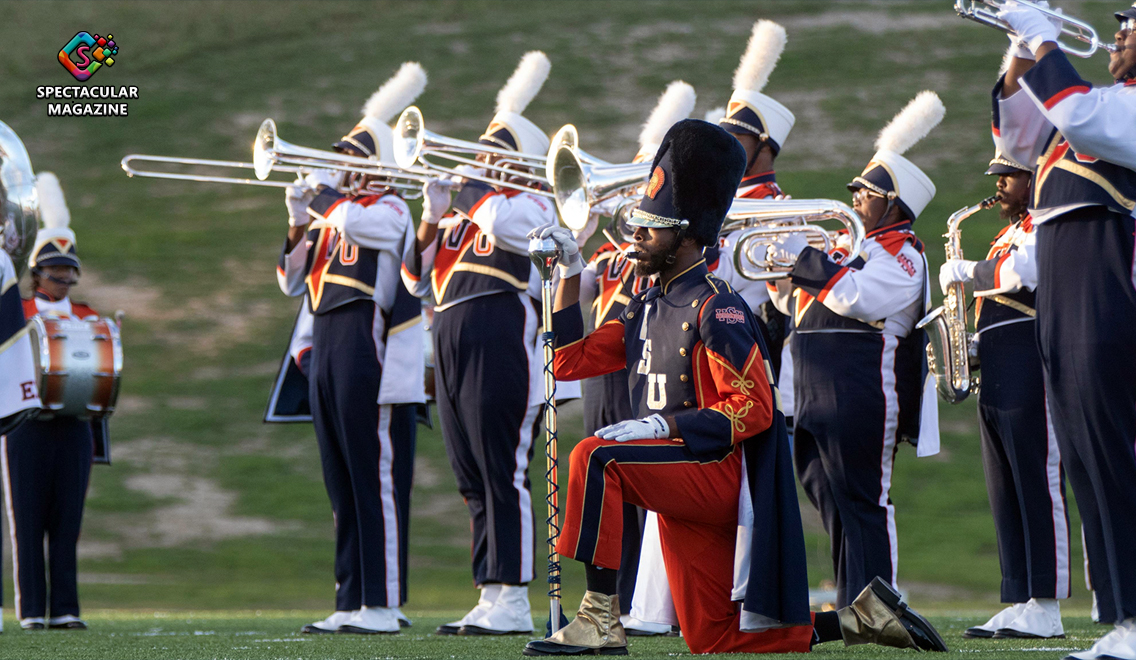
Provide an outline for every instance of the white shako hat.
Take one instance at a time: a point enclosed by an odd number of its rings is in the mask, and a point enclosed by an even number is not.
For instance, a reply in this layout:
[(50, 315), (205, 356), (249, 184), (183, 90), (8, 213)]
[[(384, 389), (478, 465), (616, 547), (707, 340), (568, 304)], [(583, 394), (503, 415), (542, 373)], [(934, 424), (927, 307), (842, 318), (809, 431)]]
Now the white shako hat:
[(333, 146), (352, 155), (373, 158), (384, 164), (395, 166), (393, 147), (393, 132), (389, 124), (402, 110), (411, 105), (424, 89), (427, 83), (427, 74), (418, 62), (407, 62), (369, 98), (362, 109), (363, 117), (353, 129)]
[(34, 248), (30, 254), (28, 264), (33, 269), (46, 266), (59, 265), (72, 266), (79, 270), (81, 266), (76, 247), (76, 236), (69, 226), (71, 218), (59, 180), (52, 172), (41, 172), (36, 175), (35, 185), (39, 201), (40, 216), (44, 227), (38, 231)]
[(692, 86), (679, 79), (670, 83), (659, 98), (655, 107), (644, 124), (639, 137), (639, 149), (632, 162), (636, 163), (652, 161), (667, 131), (677, 122), (688, 117), (693, 110), (696, 102), (696, 93)]
[(733, 84), (734, 91), (727, 106), (725, 117), (718, 122), (726, 130), (734, 134), (752, 135), (771, 145), (775, 156), (780, 151), (795, 122), (795, 117), (789, 109), (772, 98), (761, 93), (784, 50), (787, 38), (785, 29), (777, 23), (763, 19), (755, 23), (746, 50), (734, 75)]
[(852, 191), (865, 188), (885, 197), (900, 206), (910, 220), (915, 220), (935, 195), (936, 189), (930, 178), (914, 164), (902, 155), (941, 122), (945, 114), (945, 108), (936, 93), (932, 91), (922, 91), (882, 129), (876, 141), (877, 151), (863, 172), (846, 186)]
[(483, 144), (533, 155), (546, 155), (550, 145), (549, 137), (534, 123), (521, 115), (542, 87), (549, 74), (551, 65), (547, 56), (542, 51), (531, 51), (524, 55), (514, 72), (497, 95), (495, 114), (485, 132), (478, 140)]

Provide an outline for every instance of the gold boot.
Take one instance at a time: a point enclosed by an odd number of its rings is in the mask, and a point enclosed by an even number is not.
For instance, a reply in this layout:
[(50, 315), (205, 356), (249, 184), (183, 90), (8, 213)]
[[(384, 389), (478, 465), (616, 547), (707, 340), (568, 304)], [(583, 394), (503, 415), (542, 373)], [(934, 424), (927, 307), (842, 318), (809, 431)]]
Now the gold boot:
[(607, 595), (587, 590), (575, 618), (565, 627), (546, 639), (533, 641), (527, 644), (523, 652), (526, 656), (563, 655), (627, 655), (627, 637), (621, 622), (618, 595)]
[(852, 604), (837, 611), (844, 643), (848, 646), (871, 643), (884, 646), (946, 652), (947, 647), (933, 626), (905, 603), (897, 592), (877, 577), (859, 595)]

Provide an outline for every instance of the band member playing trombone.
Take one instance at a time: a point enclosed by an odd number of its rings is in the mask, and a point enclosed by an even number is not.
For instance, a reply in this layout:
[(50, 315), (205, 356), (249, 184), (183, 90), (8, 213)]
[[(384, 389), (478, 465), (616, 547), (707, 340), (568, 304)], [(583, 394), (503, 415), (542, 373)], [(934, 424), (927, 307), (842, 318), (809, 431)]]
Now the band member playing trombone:
[(1136, 342), (1136, 265), (1133, 261), (1136, 199), (1136, 34), (1136, 6), (1115, 13), (1120, 25), (1107, 69), (1118, 84), (1099, 88), (1080, 77), (1059, 45), (1060, 29), (1051, 18), (1029, 3), (1013, 3), (997, 15), (1013, 30), (1012, 40), (1021, 46), (994, 90), (994, 129), (1001, 152), (1018, 163), (1037, 163), (1030, 208), (1037, 235), (1037, 336), (1044, 368), (1047, 399), (1064, 467), (1080, 508), (1093, 586), (1097, 592), (1100, 621), (1117, 624), (1089, 650), (1068, 656), (1080, 660), (1095, 658), (1136, 658), (1136, 563), (1131, 560), (1136, 542), (1136, 456), (1132, 439), (1136, 436)]
[[(587, 589), (575, 620), (547, 639), (528, 643), (525, 655), (621, 655), (627, 652), (614, 571), (620, 564), (622, 506), (626, 501), (658, 512), (669, 581), (685, 639), (692, 652), (805, 652), (815, 643), (832, 640), (916, 647), (913, 632), (923, 647), (945, 649), (932, 627), (899, 603), (898, 595), (881, 583), (863, 592), (855, 610), (816, 614), (816, 626), (808, 609), (803, 540), (785, 428), (765, 348), (750, 311), (739, 296), (707, 270), (701, 249), (713, 245), (744, 169), (744, 150), (725, 131), (705, 121), (683, 120), (670, 129), (656, 155), (643, 201), (634, 214), (637, 275), (658, 275), (659, 284), (634, 297), (620, 316), (585, 337), (578, 297), (582, 257), (569, 231), (549, 226), (539, 236), (556, 240), (563, 254), (554, 323), (559, 344), (555, 359), (556, 377), (571, 380), (628, 368), (632, 399), (642, 416), (603, 428), (572, 450), (564, 529), (557, 547), (562, 555), (585, 563)], [(740, 571), (744, 585), (735, 583), (735, 553), (740, 543), (748, 570)]]
[[(528, 255), (528, 232), (556, 219), (555, 207), (549, 198), (486, 182), (484, 175), (466, 170), (469, 174), (453, 202), (454, 213), (447, 216), (451, 202), (449, 187), (440, 181), (427, 182), (415, 249), (403, 264), (405, 285), (424, 299), (432, 295), (435, 306), (432, 330), (435, 347), (435, 390), (447, 454), (471, 518), (473, 578), (481, 593), (478, 604), (460, 620), (438, 627), (437, 634), (490, 635), (530, 633), (533, 629), (527, 585), (534, 577), (534, 516), (528, 470), (533, 450), (533, 434), (543, 399), (542, 360), (534, 359), (539, 313), (528, 290), (540, 283)], [(479, 141), (492, 149), (543, 156), (551, 144), (543, 131), (521, 114), (543, 85), (551, 66), (542, 52), (529, 52), (497, 96), (497, 112)], [(487, 165), (496, 164), (497, 155), (488, 155)]]
[[(277, 268), (281, 289), (290, 296), (308, 295), (312, 314), (312, 346), (308, 360), (309, 398), (327, 491), (332, 505), (336, 531), (336, 611), (323, 620), (304, 627), (303, 633), (396, 633), (409, 622), (399, 609), (406, 599), (406, 540), (399, 521), (409, 517), (410, 474), (413, 469), (416, 415), (414, 405), (393, 405), (423, 401), (421, 334), (415, 336), (410, 350), (393, 350), (396, 333), (421, 331), (419, 302), (403, 286), (398, 272), (405, 254), (413, 248), (413, 227), (408, 204), (380, 178), (361, 172), (342, 173), (319, 169), (286, 190), (290, 230)], [(426, 83), (425, 73), (417, 63), (407, 63), (367, 101), (360, 124), (333, 146), (338, 152), (351, 156), (371, 157), (379, 164), (393, 166), (391, 129), (386, 123), (420, 94)]]
[(979, 420), (987, 488), (995, 521), (1002, 574), (1001, 601), (1012, 604), (981, 625), (966, 629), (964, 636), (974, 638), (1043, 638), (1064, 637), (1059, 600), (1070, 596), (1070, 539), (1060, 452), (1046, 406), (1043, 372), (1036, 341), (1035, 291), (1037, 284), (1036, 233), (1028, 211), (1032, 170), (999, 154), (990, 163), (987, 175), (996, 175), (1002, 219), (1010, 221), (994, 241), (985, 261), (949, 260), (940, 269), (939, 281), (945, 293), (953, 282), (972, 282), (978, 308), (976, 323), (983, 384), (979, 392)]
[(920, 410), (924, 362), (923, 333), (913, 327), (925, 312), (929, 290), (923, 246), (910, 227), (936, 192), (930, 178), (901, 154), (937, 125), (945, 112), (934, 92), (922, 92), (881, 132), (872, 161), (848, 186), (853, 192), (853, 206), (868, 233), (859, 254), (848, 255), (838, 247), (831, 255), (808, 246), (801, 234), (787, 234), (774, 242), (771, 251), (776, 258), (796, 261), (789, 278), (769, 287), (782, 311), (792, 314), (794, 326), (793, 355), (796, 413), (793, 456), (801, 483), (822, 518), (831, 540), (839, 608), (877, 577), (895, 587), (898, 555), (894, 507), (889, 496), (893, 463), (899, 441), (919, 438), (921, 454), (937, 452), (937, 433), (920, 434)]
[[(94, 448), (91, 420), (43, 413), (1, 439), (5, 494), (9, 501), (8, 519), (13, 539), (13, 567), (17, 616), (24, 630), (60, 629), (83, 630), (88, 626), (79, 617), (80, 611), (77, 581), (77, 549)], [(29, 262), (34, 290), (32, 298), (23, 301), (25, 315), (87, 320), (99, 318), (94, 308), (69, 298), (70, 289), (79, 282), (80, 265), (74, 232), (69, 228), (70, 216), (58, 179), (50, 172), (40, 172), (35, 179), (44, 227), (39, 233)]]

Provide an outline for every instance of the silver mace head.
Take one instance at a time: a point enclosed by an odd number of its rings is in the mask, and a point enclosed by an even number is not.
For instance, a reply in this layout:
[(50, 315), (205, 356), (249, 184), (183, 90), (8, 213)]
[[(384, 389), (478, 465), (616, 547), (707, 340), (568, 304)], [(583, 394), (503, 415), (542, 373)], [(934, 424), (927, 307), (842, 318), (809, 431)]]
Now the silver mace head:
[(529, 244), (529, 252), (530, 258), (538, 270), (542, 280), (551, 281), (553, 273), (561, 257), (560, 249), (555, 241), (551, 238), (532, 238)]

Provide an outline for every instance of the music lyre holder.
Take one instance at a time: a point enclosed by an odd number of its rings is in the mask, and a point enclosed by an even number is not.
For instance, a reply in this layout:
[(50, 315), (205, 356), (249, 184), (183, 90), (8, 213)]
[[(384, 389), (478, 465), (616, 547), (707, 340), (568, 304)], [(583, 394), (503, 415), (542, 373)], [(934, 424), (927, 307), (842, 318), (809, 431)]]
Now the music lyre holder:
[(555, 335), (552, 330), (552, 313), (553, 295), (552, 278), (561, 256), (557, 243), (550, 238), (532, 238), (529, 245), (529, 254), (541, 277), (542, 333), (544, 364), (545, 410), (544, 414), (547, 494), (546, 499), (548, 514), (547, 520), (548, 582), (549, 612), (548, 635), (554, 634), (560, 628), (561, 616), (561, 582), (560, 559), (555, 547), (560, 535), (557, 436), (556, 382), (553, 367)]

